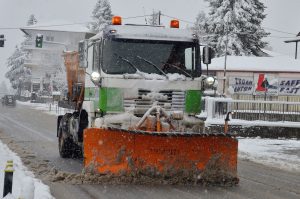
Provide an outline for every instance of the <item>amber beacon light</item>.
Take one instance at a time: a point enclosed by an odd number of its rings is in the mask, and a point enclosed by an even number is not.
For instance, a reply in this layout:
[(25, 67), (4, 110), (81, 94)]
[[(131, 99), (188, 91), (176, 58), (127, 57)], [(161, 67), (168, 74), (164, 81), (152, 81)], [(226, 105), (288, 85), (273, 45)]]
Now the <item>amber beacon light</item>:
[(115, 25), (122, 25), (122, 18), (119, 16), (114, 16), (112, 19), (112, 24)]
[(171, 20), (170, 25), (171, 28), (179, 28), (179, 20), (173, 19), (175, 20)]

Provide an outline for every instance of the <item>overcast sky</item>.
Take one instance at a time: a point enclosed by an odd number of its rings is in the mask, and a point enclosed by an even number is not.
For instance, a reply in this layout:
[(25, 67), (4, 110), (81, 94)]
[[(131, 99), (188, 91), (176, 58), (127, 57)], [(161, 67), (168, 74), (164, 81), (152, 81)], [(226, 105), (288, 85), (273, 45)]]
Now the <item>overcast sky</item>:
[[(30, 14), (34, 14), (39, 22), (63, 21), (74, 22), (86, 22), (90, 21), (90, 17), (94, 6), (97, 0), (0, 0), (1, 10), (0, 12), (0, 34), (5, 34), (6, 39), (5, 48), (0, 48), (0, 82), (4, 80), (4, 75), (7, 70), (6, 61), (13, 51), (15, 46), (19, 44), (23, 39), (23, 34), (19, 29), (5, 30), (1, 29), (5, 27), (21, 27), (25, 25)], [(202, 0), (110, 0), (112, 8), (113, 14), (125, 17), (140, 16), (146, 14), (151, 14), (152, 10), (161, 10), (164, 14), (188, 21), (194, 22), (197, 15), (201, 10), (208, 11), (207, 4)], [(300, 21), (299, 23), (300, 14), (299, 10), (300, 6), (300, 0), (261, 0), (267, 8), (266, 11), (267, 16), (263, 24), (264, 27), (276, 29), (286, 32), (292, 33), (296, 35), (300, 30)], [(274, 51), (294, 56), (294, 45), (282, 43), (286, 39), (277, 37), (290, 37), (294, 35), (275, 32), (268, 29), (266, 30), (272, 33), (271, 37), (264, 39), (269, 42)], [(126, 23), (143, 23), (146, 21), (142, 18), (137, 19), (123, 20)], [(168, 18), (163, 18), (162, 23), (167, 24), (169, 20)], [(181, 27), (191, 26), (191, 24), (183, 23)]]

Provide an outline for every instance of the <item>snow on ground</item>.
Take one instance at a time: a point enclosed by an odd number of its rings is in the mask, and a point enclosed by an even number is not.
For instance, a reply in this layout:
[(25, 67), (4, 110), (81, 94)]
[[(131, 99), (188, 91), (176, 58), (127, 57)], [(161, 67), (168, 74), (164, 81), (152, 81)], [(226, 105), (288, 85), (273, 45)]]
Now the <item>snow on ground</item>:
[(58, 107), (59, 106), (55, 103), (51, 104), (52, 103), (30, 103), (29, 101), (27, 102), (17, 101), (17, 105), (18, 104), (24, 105), (36, 110), (39, 110), (45, 113), (52, 115), (64, 115), (66, 113), (70, 112), (70, 110), (64, 108)]
[(239, 158), (246, 159), (255, 162), (270, 166), (275, 167), (286, 170), (300, 172), (300, 140), (286, 139), (273, 139), (251, 138), (239, 138)]
[(4, 170), (6, 166), (6, 162), (9, 160), (13, 160), (14, 166), (13, 182), (12, 195), (5, 197), (6, 198), (11, 198), (15, 199), (19, 198), (30, 199), (55, 199), (50, 193), (49, 187), (44, 184), (39, 180), (34, 177), (33, 173), (28, 170), (22, 163), (21, 159), (14, 153), (4, 144), (0, 140), (0, 193), (2, 197), (3, 192), (4, 174)]

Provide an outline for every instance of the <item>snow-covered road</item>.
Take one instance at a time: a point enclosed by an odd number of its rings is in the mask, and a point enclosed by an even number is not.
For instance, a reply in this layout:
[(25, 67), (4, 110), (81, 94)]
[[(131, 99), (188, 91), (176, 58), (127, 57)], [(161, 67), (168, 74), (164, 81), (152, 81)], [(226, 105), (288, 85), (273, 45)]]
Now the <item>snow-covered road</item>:
[[(279, 168), (284, 170), (300, 172), (300, 140), (286, 139), (280, 139), (282, 140), (274, 139), (250, 138), (245, 138), (239, 137), (239, 158), (245, 160), (249, 160), (270, 166)], [(69, 110), (61, 108), (57, 108), (57, 105), (43, 104), (35, 104), (27, 102), (17, 102), (20, 104), (28, 107), (32, 109), (41, 111), (46, 114), (53, 115), (63, 114)]]
[(282, 139), (273, 139), (251, 138), (239, 138), (239, 158), (256, 162), (270, 166), (275, 167), (293, 172), (300, 172), (300, 140)]
[[(44, 180), (44, 182), (50, 186), (51, 192), (56, 198), (64, 199), (75, 198), (85, 199), (96, 198), (170, 198), (174, 199), (189, 198), (279, 198), (299, 198), (300, 194), (300, 173), (295, 171), (289, 171), (266, 166), (249, 161), (251, 156), (255, 162), (258, 156), (263, 154), (259, 151), (253, 150), (248, 146), (251, 146), (257, 149), (265, 144), (259, 144), (259, 139), (240, 139), (240, 154), (242, 158), (238, 163), (238, 174), (240, 178), (240, 184), (236, 187), (217, 187), (171, 186), (163, 185), (159, 186), (125, 185), (102, 185), (80, 184), (75, 185), (68, 182), (56, 182), (49, 180), (43, 170), (45, 162), (47, 163), (47, 168), (55, 167), (60, 172), (71, 172), (80, 173), (82, 168), (81, 160), (63, 159), (59, 158), (57, 149), (56, 126), (56, 118), (52, 115), (48, 115), (43, 112), (37, 110), (33, 110), (27, 106), (19, 104), (16, 108), (12, 108), (0, 107), (0, 139), (7, 143), (11, 142), (10, 147), (17, 151), (26, 165), (36, 173), (38, 177)], [(294, 153), (293, 150), (282, 151), (281, 148), (275, 151), (283, 154), (288, 153)], [(22, 151), (29, 153), (34, 154), (34, 158), (24, 155)], [(269, 145), (269, 148), (281, 146), (276, 142), (273, 141), (274, 145)], [(267, 157), (274, 154), (268, 153)], [(267, 162), (272, 163), (268, 160)]]

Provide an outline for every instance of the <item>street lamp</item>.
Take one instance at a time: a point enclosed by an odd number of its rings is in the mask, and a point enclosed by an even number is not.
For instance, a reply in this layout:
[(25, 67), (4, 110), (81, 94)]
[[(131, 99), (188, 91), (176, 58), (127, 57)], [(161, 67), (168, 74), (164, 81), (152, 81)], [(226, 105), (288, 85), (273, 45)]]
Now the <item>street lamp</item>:
[(296, 36), (295, 38), (289, 40), (283, 41), (286, 43), (293, 43), (294, 42), (296, 44), (295, 49), (295, 59), (297, 59), (298, 49), (298, 42), (300, 42), (300, 31)]

